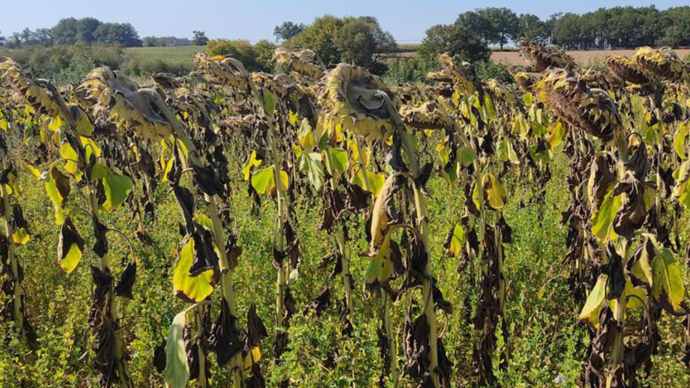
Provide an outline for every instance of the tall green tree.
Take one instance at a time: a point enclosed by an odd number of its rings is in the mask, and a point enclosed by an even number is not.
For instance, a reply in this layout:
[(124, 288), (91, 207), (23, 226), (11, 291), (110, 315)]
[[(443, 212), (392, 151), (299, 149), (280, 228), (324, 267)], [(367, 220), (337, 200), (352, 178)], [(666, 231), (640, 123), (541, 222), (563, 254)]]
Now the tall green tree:
[(305, 25), (301, 23), (297, 24), (290, 21), (286, 21), (280, 25), (275, 27), (273, 33), (277, 41), (287, 41), (291, 39), (297, 35), (305, 29)]
[(490, 43), (498, 44), (500, 46), (500, 50), (503, 50), (504, 45), (510, 41), (516, 39), (519, 32), (519, 20), (517, 15), (511, 10), (507, 8), (492, 8), (483, 9), (485, 17), (490, 23), (492, 32), (492, 38)]
[(206, 32), (194, 30), (196, 31), (193, 31), (193, 41), (194, 45), (201, 46), (205, 46), (208, 42), (209, 40), (206, 35), (205, 33)]
[(139, 47), (143, 45), (136, 30), (130, 23), (103, 23), (98, 27), (94, 33), (96, 43), (103, 45), (120, 45), (126, 47)]
[(368, 16), (339, 18), (331, 15), (327, 15), (317, 19), (285, 44), (289, 47), (310, 49), (316, 52), (325, 64), (333, 65), (343, 61), (366, 67), (374, 66), (376, 54), (390, 52), (398, 46), (391, 34), (383, 30), (376, 19)]
[(54, 44), (59, 45), (71, 45), (75, 43), (77, 38), (78, 26), (78, 22), (76, 18), (69, 18), (61, 19), (52, 29), (53, 38)]
[(518, 19), (518, 27), (516, 36), (514, 38), (518, 41), (526, 41), (540, 43), (546, 41), (548, 38), (548, 27), (546, 23), (540, 20), (538, 16), (531, 14), (521, 14)]
[(77, 20), (76, 27), (75, 43), (88, 44), (94, 43), (95, 39), (94, 34), (98, 28), (102, 23), (97, 19), (91, 17), (88, 17)]
[(490, 58), (490, 51), (485, 41), (469, 30), (465, 26), (456, 24), (452, 25), (437, 25), (433, 26), (426, 31), (425, 37), (419, 49), (419, 55), (427, 61), (435, 61), (439, 54), (443, 53), (447, 53), (460, 56), (463, 60), (471, 62), (485, 61)]

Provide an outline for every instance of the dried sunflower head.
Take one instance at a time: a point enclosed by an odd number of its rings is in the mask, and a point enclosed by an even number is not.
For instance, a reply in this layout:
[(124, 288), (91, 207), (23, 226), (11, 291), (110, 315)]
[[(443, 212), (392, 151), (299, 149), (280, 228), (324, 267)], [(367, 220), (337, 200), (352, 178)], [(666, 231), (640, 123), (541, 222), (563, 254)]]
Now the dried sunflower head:
[(450, 118), (439, 104), (433, 101), (428, 101), (419, 106), (404, 105), (400, 110), (400, 115), (404, 123), (409, 126), (420, 129), (443, 129), (452, 127), (452, 122)]
[(74, 120), (58, 89), (47, 80), (39, 79), (32, 80), (25, 75), (20, 66), (13, 59), (7, 58), (0, 65), (0, 77), (6, 83), (32, 107), (38, 114), (47, 116), (51, 118), (59, 118), (65, 122), (70, 124), (74, 124)]
[(85, 100), (94, 102), (93, 108), (94, 114), (102, 114), (120, 126), (131, 128), (147, 139), (155, 139), (160, 136), (165, 137), (172, 133), (173, 125), (166, 117), (163, 110), (168, 109), (159, 93), (154, 88), (140, 88), (139, 85), (123, 76), (114, 72), (107, 68), (98, 68), (93, 70), (87, 75), (86, 79), (76, 90), (85, 97)]
[(476, 92), (482, 93), (483, 92), (480, 79), (473, 65), (467, 62), (459, 61), (454, 60), (450, 55), (444, 53), (440, 55), (438, 59), (442, 68), (441, 72), (446, 79), (452, 80), (455, 87), (469, 94)]
[(634, 84), (645, 85), (651, 82), (649, 75), (638, 65), (638, 63), (624, 56), (608, 56), (604, 62), (607, 68), (620, 79)]
[(520, 48), (520, 53), (530, 66), (534, 67), (538, 71), (545, 71), (548, 67), (565, 68), (575, 67), (575, 62), (573, 58), (555, 45), (540, 45), (528, 42), (524, 42)]
[(643, 69), (664, 79), (674, 82), (690, 82), (690, 78), (688, 74), (690, 70), (688, 64), (684, 63), (673, 50), (668, 47), (663, 47), (659, 49), (655, 49), (648, 47), (640, 47), (633, 56), (633, 61)]
[(442, 71), (434, 71), (427, 73), (427, 79), (440, 82), (450, 82), (452, 81), (446, 73)]
[(152, 76), (153, 81), (160, 87), (164, 90), (173, 90), (178, 88), (182, 86), (183, 82), (171, 74), (163, 72), (155, 73)]
[(606, 90), (610, 90), (610, 85), (606, 76), (607, 74), (601, 71), (589, 68), (590, 69), (580, 69), (577, 71), (579, 79), (583, 80), (590, 88), (598, 88)]
[(241, 62), (233, 58), (221, 56), (210, 57), (204, 53), (197, 53), (193, 59), (198, 68), (198, 72), (202, 74), (208, 82), (231, 86), (241, 91), (246, 91), (249, 86), (247, 79), (249, 75)]
[(616, 103), (604, 90), (593, 88), (588, 88), (585, 82), (576, 78), (572, 73), (562, 69), (551, 69), (545, 72), (541, 80), (535, 84), (538, 100), (546, 104), (553, 112), (555, 116), (564, 120), (573, 126), (605, 141), (611, 140), (616, 132), (621, 126), (621, 120)]
[(327, 131), (331, 133), (339, 125), (343, 131), (350, 131), (356, 135), (371, 140), (386, 139), (392, 135), (394, 128), (393, 117), (395, 110), (393, 101), (394, 95), (382, 81), (363, 68), (346, 64), (340, 64), (326, 74), (324, 87), (320, 91), (319, 98), (323, 106), (317, 128), (320, 134)]
[(275, 50), (273, 58), (274, 61), (288, 72), (293, 72), (313, 80), (319, 79), (323, 74), (326, 69), (325, 67), (313, 50), (291, 51), (281, 47)]
[(496, 79), (492, 78), (486, 81), (484, 88), (496, 101), (503, 101), (509, 104), (515, 104), (515, 96), (512, 92), (516, 89), (511, 90)]
[(523, 88), (526, 91), (530, 91), (533, 86), (539, 79), (539, 78), (535, 73), (519, 72), (514, 75), (514, 77), (519, 86)]
[(263, 90), (268, 90), (276, 95), (281, 104), (285, 104), (290, 112), (299, 113), (302, 118), (314, 119), (316, 115), (311, 95), (303, 90), (289, 75), (284, 74), (272, 75), (264, 73), (252, 73), (252, 81)]

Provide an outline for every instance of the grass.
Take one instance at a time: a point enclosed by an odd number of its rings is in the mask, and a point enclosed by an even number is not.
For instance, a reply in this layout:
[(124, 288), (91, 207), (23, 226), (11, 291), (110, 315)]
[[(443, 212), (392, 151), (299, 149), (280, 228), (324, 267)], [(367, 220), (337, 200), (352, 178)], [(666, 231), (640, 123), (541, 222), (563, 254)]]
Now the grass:
[(192, 58), (195, 53), (204, 51), (204, 46), (180, 46), (176, 47), (149, 47), (127, 48), (124, 50), (126, 54), (135, 59), (148, 60), (154, 60), (158, 59), (163, 61), (172, 65), (187, 65), (191, 66), (192, 62)]

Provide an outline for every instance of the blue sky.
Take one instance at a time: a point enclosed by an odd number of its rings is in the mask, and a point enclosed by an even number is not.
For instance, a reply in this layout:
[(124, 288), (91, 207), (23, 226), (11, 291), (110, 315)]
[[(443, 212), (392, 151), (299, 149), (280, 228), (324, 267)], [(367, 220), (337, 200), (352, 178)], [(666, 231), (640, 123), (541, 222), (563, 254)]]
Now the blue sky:
[(480, 1), (422, 0), (343, 0), (339, 1), (315, 0), (264, 0), (260, 1), (198, 0), (191, 1), (173, 0), (116, 0), (112, 1), (62, 0), (32, 0), (28, 1), (0, 0), (0, 30), (5, 36), (28, 27), (32, 29), (54, 26), (59, 19), (72, 16), (77, 18), (91, 16), (103, 21), (132, 23), (142, 37), (147, 35), (190, 37), (193, 30), (203, 30), (212, 38), (243, 38), (255, 41), (262, 39), (271, 39), (274, 26), (288, 20), (296, 22), (309, 23), (316, 17), (326, 14), (341, 16), (371, 15), (377, 17), (384, 29), (390, 31), (400, 43), (419, 42), (423, 37), (426, 29), (435, 24), (454, 22), (459, 13), (481, 7), (508, 7), (518, 13), (534, 13), (543, 19), (556, 12), (571, 12), (584, 13), (598, 8), (623, 5), (644, 6), (654, 4), (660, 9), (688, 4), (688, 0), (671, 0), (650, 2), (634, 0), (621, 1), (583, 0), (562, 2), (557, 0), (507, 1), (490, 0)]

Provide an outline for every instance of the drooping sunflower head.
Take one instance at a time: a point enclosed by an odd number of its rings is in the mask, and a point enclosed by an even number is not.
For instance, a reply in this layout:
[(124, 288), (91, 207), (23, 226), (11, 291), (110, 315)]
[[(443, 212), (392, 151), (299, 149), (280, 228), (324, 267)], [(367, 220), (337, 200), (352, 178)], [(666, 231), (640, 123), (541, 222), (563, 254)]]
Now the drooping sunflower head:
[(610, 88), (609, 80), (606, 73), (593, 68), (583, 69), (581, 68), (577, 70), (577, 77), (586, 83), (588, 87), (593, 88), (598, 88), (606, 90), (609, 90)]
[(619, 78), (627, 82), (639, 85), (645, 85), (651, 82), (649, 75), (639, 66), (637, 62), (630, 59), (624, 56), (608, 56), (604, 62), (607, 68)]
[(526, 91), (530, 91), (532, 87), (539, 79), (538, 75), (534, 73), (522, 72), (518, 72), (513, 75), (518, 85)]
[(320, 133), (327, 131), (331, 132), (338, 126), (344, 131), (349, 131), (356, 135), (369, 140), (386, 139), (393, 134), (396, 111), (394, 100), (394, 95), (382, 81), (361, 67), (345, 64), (340, 64), (325, 75), (325, 85), (320, 89), (319, 98), (323, 107), (320, 116), (318, 126)]
[(419, 129), (444, 129), (452, 127), (452, 121), (444, 109), (436, 101), (428, 101), (418, 106), (406, 105), (400, 109), (400, 115), (404, 123), (411, 127)]
[(441, 72), (444, 78), (451, 80), (455, 87), (466, 93), (471, 94), (478, 91), (482, 93), (481, 81), (473, 65), (467, 62), (455, 60), (448, 54), (445, 53), (440, 55), (438, 59), (442, 69)]
[(47, 116), (51, 118), (59, 118), (68, 124), (74, 121), (58, 89), (47, 80), (39, 79), (31, 79), (25, 75), (20, 65), (16, 63), (13, 59), (7, 58), (2, 62), (0, 62), (0, 78), (13, 89), (15, 93), (22, 97), (38, 114)]
[(278, 65), (282, 67), (288, 72), (293, 72), (312, 80), (320, 79), (326, 69), (325, 67), (314, 51), (306, 49), (299, 51), (291, 51), (285, 48), (280, 47), (274, 51), (273, 59)]
[(546, 104), (555, 116), (567, 122), (571, 125), (605, 141), (611, 140), (616, 132), (621, 126), (621, 120), (616, 103), (603, 89), (589, 88), (584, 81), (577, 78), (574, 74), (562, 69), (550, 69), (544, 73), (542, 79), (535, 84), (538, 100)]
[(520, 53), (530, 66), (534, 67), (538, 71), (545, 71), (548, 67), (565, 68), (574, 67), (575, 62), (573, 58), (558, 47), (554, 45), (541, 45), (528, 42), (524, 42), (520, 48)]
[(173, 125), (164, 114), (164, 110), (168, 110), (161, 95), (154, 88), (140, 88), (138, 84), (107, 68), (96, 68), (87, 75), (86, 79), (77, 89), (77, 93), (81, 94), (84, 100), (92, 102), (93, 113), (105, 116), (122, 128), (131, 128), (145, 138), (150, 139), (155, 139), (159, 137), (166, 137), (172, 133)]
[(637, 50), (632, 59), (639, 67), (666, 80), (674, 82), (690, 82), (689, 71), (690, 73), (689, 65), (683, 62), (671, 48), (667, 47), (663, 47), (659, 49), (655, 49), (648, 47), (642, 47)]
[(215, 84), (228, 85), (233, 87), (241, 91), (246, 91), (248, 88), (248, 80), (249, 74), (241, 62), (231, 57), (219, 56), (210, 57), (204, 53), (197, 53), (192, 59), (197, 66), (198, 72), (202, 74), (207, 81)]
[(519, 86), (521, 88), (526, 92), (531, 91), (533, 85), (540, 79), (540, 75), (537, 73), (531, 72), (524, 66), (509, 66), (507, 69), (508, 71)]

